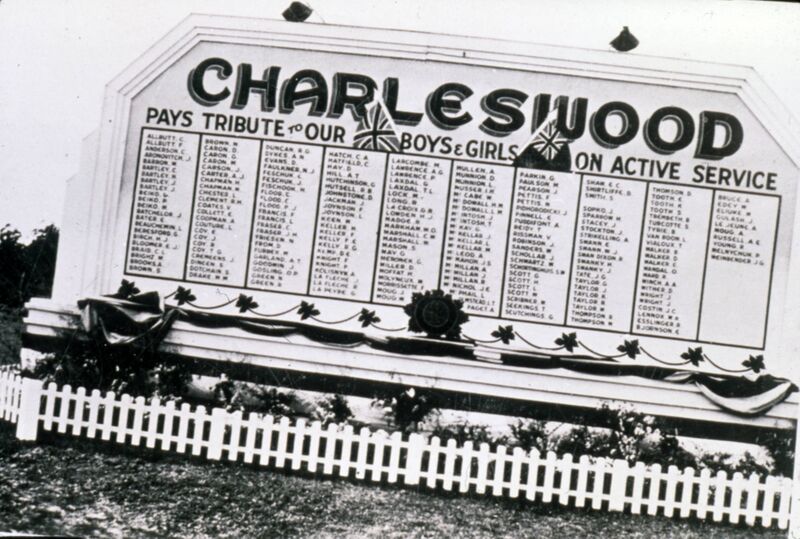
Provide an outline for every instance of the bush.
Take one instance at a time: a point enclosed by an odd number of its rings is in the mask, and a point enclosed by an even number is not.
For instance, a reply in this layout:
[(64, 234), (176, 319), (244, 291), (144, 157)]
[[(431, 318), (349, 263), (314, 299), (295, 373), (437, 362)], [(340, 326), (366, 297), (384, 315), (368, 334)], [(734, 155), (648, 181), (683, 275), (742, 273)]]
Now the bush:
[(73, 387), (81, 386), (90, 390), (111, 391), (149, 398), (155, 396), (180, 399), (186, 396), (192, 377), (188, 363), (159, 353), (155, 349), (136, 346), (111, 346), (98, 340), (90, 340), (86, 343), (78, 345), (73, 343), (60, 354), (52, 354), (47, 356), (26, 373), (47, 383), (53, 382), (59, 385), (69, 384)]
[(773, 463), (773, 473), (781, 474), (786, 477), (792, 477), (794, 468), (795, 450), (795, 430), (768, 430), (757, 437), (758, 443), (766, 449)]
[(438, 437), (443, 441), (454, 439), (460, 446), (468, 441), (472, 441), (476, 447), (485, 442), (491, 446), (502, 445), (508, 445), (509, 441), (508, 437), (504, 436), (495, 436), (486, 425), (471, 425), (465, 422), (452, 425), (443, 425), (437, 421), (430, 434)]
[(653, 464), (658, 463), (665, 467), (673, 465), (682, 468), (691, 467), (696, 468), (698, 465), (698, 458), (681, 446), (678, 440), (675, 436), (665, 435), (661, 435), (657, 443), (646, 447), (639, 456), (640, 460), (646, 464)]
[(266, 387), (229, 380), (223, 376), (221, 381), (214, 386), (214, 395), (217, 401), (229, 412), (237, 411), (267, 414), (277, 417), (293, 417), (296, 398), (293, 392), (283, 392), (273, 387)]
[(546, 421), (536, 420), (524, 420), (520, 419), (511, 426), (512, 437), (516, 445), (527, 450), (534, 448), (541, 452), (546, 452), (554, 449), (551, 433), (546, 430)]
[(353, 414), (348, 404), (346, 397), (340, 394), (333, 394), (322, 398), (318, 403), (318, 419), (326, 426), (331, 423), (341, 424), (345, 424), (351, 421)]
[(413, 387), (373, 399), (373, 405), (382, 407), (385, 415), (392, 426), (406, 433), (418, 431), (421, 423), (438, 412), (438, 407), (433, 397), (423, 392), (417, 392)]

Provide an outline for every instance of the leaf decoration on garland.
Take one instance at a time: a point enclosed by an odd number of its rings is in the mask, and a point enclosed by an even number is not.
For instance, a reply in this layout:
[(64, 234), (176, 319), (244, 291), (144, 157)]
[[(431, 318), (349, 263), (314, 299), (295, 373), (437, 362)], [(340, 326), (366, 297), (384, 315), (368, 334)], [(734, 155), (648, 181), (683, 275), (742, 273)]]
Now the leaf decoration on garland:
[(704, 361), (704, 357), (703, 351), (701, 346), (696, 348), (688, 348), (687, 352), (681, 353), (681, 358), (689, 362), (696, 367), (698, 367), (700, 362)]
[(638, 340), (633, 340), (631, 341), (625, 340), (623, 345), (618, 346), (617, 349), (619, 352), (623, 353), (632, 359), (635, 359), (637, 355), (641, 353)]
[(174, 298), (179, 306), (184, 304), (184, 303), (196, 301), (197, 298), (193, 295), (190, 289), (187, 289), (179, 285), (174, 294)]
[(751, 370), (757, 374), (761, 372), (761, 371), (765, 369), (764, 359), (763, 355), (758, 355), (756, 356), (750, 355), (748, 360), (743, 361), (741, 365)]
[(257, 302), (255, 302), (252, 296), (247, 296), (244, 294), (240, 294), (236, 302), (236, 306), (242, 314), (243, 313), (251, 309), (255, 309), (259, 306)]
[(362, 327), (367, 327), (373, 324), (378, 323), (382, 320), (376, 315), (375, 311), (370, 311), (363, 307), (358, 317), (358, 321), (361, 322)]
[(308, 318), (318, 316), (320, 313), (320, 311), (316, 309), (314, 303), (311, 304), (305, 301), (302, 301), (300, 306), (296, 312), (301, 316), (301, 320), (304, 320)]
[(555, 340), (555, 344), (564, 348), (569, 352), (573, 352), (578, 345), (577, 334), (573, 332), (568, 334), (563, 332), (561, 337)]
[(505, 344), (509, 344), (511, 340), (515, 338), (513, 326), (508, 325), (506, 326), (500, 326), (494, 331), (491, 334), (492, 337), (501, 341)]
[(134, 295), (138, 294), (140, 291), (136, 286), (134, 282), (123, 279), (119, 288), (115, 296), (120, 299), (127, 299)]

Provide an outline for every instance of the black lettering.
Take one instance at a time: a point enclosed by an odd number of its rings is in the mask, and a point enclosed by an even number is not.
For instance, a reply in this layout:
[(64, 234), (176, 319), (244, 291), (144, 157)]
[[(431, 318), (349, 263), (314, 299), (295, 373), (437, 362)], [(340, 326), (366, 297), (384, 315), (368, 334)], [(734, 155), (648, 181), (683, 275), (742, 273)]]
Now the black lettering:
[[(693, 120), (690, 114), (681, 108), (668, 106), (659, 109), (645, 122), (644, 129), (644, 135), (645, 141), (649, 148), (655, 152), (662, 155), (668, 155), (685, 148), (691, 143), (694, 136), (695, 129)], [(677, 134), (674, 140), (670, 142), (666, 141), (661, 137), (659, 127), (664, 120), (670, 120), (675, 122), (677, 127)]]
[(471, 96), (473, 92), (470, 88), (465, 85), (458, 83), (445, 83), (432, 92), (428, 97), (426, 101), (426, 111), (429, 117), (434, 124), (441, 129), (450, 130), (454, 129), (471, 121), (472, 117), (468, 112), (455, 116), (451, 116), (451, 114), (456, 114), (462, 111), (462, 101)]
[(397, 109), (399, 89), (399, 82), (397, 78), (390, 77), (384, 80), (383, 92), (384, 100), (390, 114), (396, 123), (400, 125), (413, 126), (418, 125), (424, 114), (413, 112), (401, 111)]
[[(740, 148), (743, 141), (743, 129), (738, 119), (731, 115), (726, 113), (710, 111), (703, 111), (700, 115), (700, 129), (697, 148), (694, 157), (711, 160), (718, 160), (734, 154)], [(721, 146), (714, 146), (714, 135), (718, 125), (726, 132)]]
[[(327, 108), (328, 100), (328, 91), (327, 84), (324, 78), (318, 71), (312, 70), (301, 70), (294, 74), (291, 78), (284, 82), (281, 93), (280, 111), (284, 113), (289, 113), (293, 111), (295, 106), (299, 104), (310, 103), (309, 115), (316, 116), (320, 116), (324, 114)], [(297, 89), (302, 84), (309, 84), (310, 88), (299, 90)]]
[[(331, 109), (329, 115), (334, 118), (340, 117), (346, 108), (350, 109), (356, 121), (360, 120), (366, 116), (366, 105), (370, 103), (374, 98), (374, 91), (376, 87), (376, 83), (370, 78), (363, 75), (347, 73), (336, 73), (333, 78), (333, 91), (331, 101)], [(359, 91), (359, 95), (352, 95), (348, 92), (353, 88)]]
[(487, 94), (481, 101), (481, 107), (489, 116), (479, 126), (481, 130), (491, 135), (501, 137), (506, 136), (522, 127), (525, 122), (525, 117), (520, 108), (527, 99), (528, 95), (520, 91), (512, 89), (498, 89)]
[(233, 72), (232, 64), (223, 59), (214, 57), (203, 61), (189, 73), (188, 80), (188, 88), (190, 96), (201, 105), (209, 107), (217, 104), (227, 98), (230, 94), (230, 90), (226, 87), (221, 91), (215, 94), (209, 93), (204, 86), (204, 78), (206, 71), (211, 70), (216, 71), (218, 78), (225, 81)]
[[(598, 144), (607, 148), (614, 148), (620, 145), (630, 142), (635, 136), (639, 127), (639, 121), (638, 116), (634, 108), (625, 102), (618, 101), (607, 103), (600, 107), (592, 116), (590, 126), (592, 136)], [(621, 118), (623, 123), (621, 131), (618, 135), (613, 135), (608, 132), (606, 124), (607, 118), (612, 115), (615, 115)]]
[(252, 65), (245, 63), (241, 63), (238, 68), (237, 81), (234, 99), (232, 104), (232, 108), (237, 109), (241, 109), (246, 106), (251, 92), (256, 93), (261, 95), (261, 109), (268, 112), (274, 110), (276, 103), (276, 94), (278, 79), (281, 68), (276, 66), (270, 67), (263, 72), (263, 78), (254, 80), (252, 77)]

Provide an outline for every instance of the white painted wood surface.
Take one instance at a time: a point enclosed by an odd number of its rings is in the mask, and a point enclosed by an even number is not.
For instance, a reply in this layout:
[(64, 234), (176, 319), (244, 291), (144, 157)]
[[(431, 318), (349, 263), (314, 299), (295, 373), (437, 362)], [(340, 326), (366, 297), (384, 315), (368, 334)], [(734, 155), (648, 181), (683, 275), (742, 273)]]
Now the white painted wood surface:
[(3, 369), (0, 373), (0, 419), (17, 424), (20, 438), (34, 441), (40, 428), (45, 431), (179, 453), (189, 452), (207, 459), (240, 461), (266, 467), (284, 468), (287, 459), (291, 469), (327, 476), (352, 477), (372, 482), (398, 483), (464, 493), (471, 492), (580, 507), (590, 504), (593, 509), (711, 520), (787, 529), (790, 520), (793, 480), (782, 477), (734, 474), (730, 479), (724, 471), (712, 476), (708, 470), (679, 469), (671, 465), (665, 473), (660, 465), (631, 464), (622, 460), (578, 458), (547, 452), (543, 459), (539, 451), (481, 444), (477, 451), (470, 440), (460, 447), (454, 439), (426, 438), (418, 434), (407, 436), (362, 428), (357, 436), (351, 427), (299, 419), (292, 425), (289, 419), (249, 414), (245, 419), (241, 412), (214, 408), (209, 412), (203, 407), (176, 406), (174, 402), (150, 401), (110, 392), (103, 396), (96, 390), (87, 395), (86, 389), (46, 385)]

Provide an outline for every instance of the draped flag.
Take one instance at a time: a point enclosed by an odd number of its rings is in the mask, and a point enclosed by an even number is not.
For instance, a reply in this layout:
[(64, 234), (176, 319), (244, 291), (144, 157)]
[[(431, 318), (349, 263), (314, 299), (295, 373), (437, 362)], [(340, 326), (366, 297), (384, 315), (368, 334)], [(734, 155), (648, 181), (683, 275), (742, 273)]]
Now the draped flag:
[(382, 102), (378, 99), (359, 122), (354, 137), (354, 147), (362, 149), (392, 152), (400, 152), (400, 143), (392, 121)]
[(557, 129), (558, 110), (555, 104), (542, 123), (534, 131), (522, 147), (523, 151), (519, 154), (514, 163), (516, 167), (550, 170), (569, 170), (571, 166), (568, 143), (572, 142)]
[(555, 119), (546, 124), (531, 141), (530, 144), (536, 151), (549, 161), (555, 159), (562, 147), (570, 141), (566, 138), (558, 131)]

